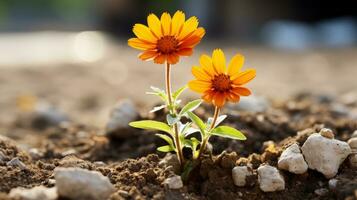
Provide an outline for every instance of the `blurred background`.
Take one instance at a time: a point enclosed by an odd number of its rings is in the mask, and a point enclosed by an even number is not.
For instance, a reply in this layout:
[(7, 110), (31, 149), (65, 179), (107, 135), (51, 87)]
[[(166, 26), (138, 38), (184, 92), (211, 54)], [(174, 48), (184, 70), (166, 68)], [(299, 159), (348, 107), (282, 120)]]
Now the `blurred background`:
[[(247, 0), (25, 0), (0, 0), (0, 124), (11, 121), (16, 112), (33, 109), (36, 104), (53, 106), (81, 122), (101, 125), (106, 119), (109, 109), (118, 99), (129, 98), (146, 111), (157, 102), (157, 98), (145, 95), (151, 85), (163, 87), (164, 68), (151, 62), (143, 62), (136, 58), (139, 52), (128, 47), (126, 43), (127, 39), (133, 36), (131, 29), (135, 23), (146, 23), (146, 16), (150, 13), (161, 14), (164, 10), (173, 14), (177, 9), (186, 12), (186, 17), (194, 15), (198, 17), (201, 25), (208, 31), (206, 35), (191, 57), (181, 58), (181, 62), (174, 67), (173, 80), (175, 87), (179, 87), (192, 78), (190, 71), (191, 66), (198, 63), (198, 56), (203, 53), (210, 53), (215, 48), (222, 48), (229, 57), (239, 52), (246, 56), (246, 67), (253, 67), (257, 69), (257, 77), (250, 85), (255, 95), (273, 99), (284, 99), (300, 92), (310, 92), (315, 94), (340, 95), (348, 95), (357, 90), (357, 4), (355, 0), (326, 1), (292, 0), (273, 0), (269, 1)], [(198, 97), (193, 93), (187, 92), (186, 98)]]

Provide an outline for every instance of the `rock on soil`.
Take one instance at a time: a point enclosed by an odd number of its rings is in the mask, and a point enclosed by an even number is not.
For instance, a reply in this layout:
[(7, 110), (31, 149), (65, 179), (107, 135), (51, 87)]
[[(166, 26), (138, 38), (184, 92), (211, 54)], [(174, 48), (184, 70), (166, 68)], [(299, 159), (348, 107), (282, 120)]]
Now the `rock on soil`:
[(315, 169), (325, 175), (326, 178), (330, 178), (334, 177), (337, 173), (340, 165), (347, 157), (351, 153), (351, 149), (347, 143), (334, 139), (330, 139), (322, 136), (319, 134), (315, 133), (308, 137), (308, 138), (302, 147), (302, 152), (307, 162), (310, 169)]
[(55, 187), (51, 188), (47, 188), (43, 186), (37, 186), (30, 189), (20, 188), (22, 187), (12, 189), (9, 194), (9, 197), (14, 199), (23, 200), (56, 200), (58, 197), (57, 191)]
[(90, 199), (93, 200), (98, 200), (107, 199), (115, 190), (114, 186), (110, 183), (109, 179), (98, 172), (92, 171), (87, 170), (79, 168), (55, 168), (55, 175), (56, 185), (58, 192), (59, 196), (66, 197), (71, 199), (86, 200)]
[(286, 148), (288, 149), (284, 150), (280, 157), (278, 161), (278, 165), (279, 169), (282, 169), (287, 170), (292, 173), (298, 174), (302, 174), (306, 172), (308, 168), (308, 166), (304, 159), (303, 155), (301, 154), (300, 147), (296, 143)]
[(107, 135), (118, 138), (123, 138), (127, 137), (129, 133), (126, 129), (130, 128), (129, 127), (129, 123), (138, 119), (139, 115), (137, 109), (133, 103), (133, 102), (127, 99), (119, 102), (118, 102), (112, 110), (110, 114), (110, 118), (106, 126), (106, 131)]
[(27, 169), (26, 165), (18, 158), (16, 157), (14, 158), (5, 164), (8, 166), (11, 166), (20, 168), (21, 170), (25, 170)]
[(177, 176), (168, 177), (170, 178), (165, 179), (163, 183), (170, 189), (179, 189), (183, 187), (183, 183), (181, 177), (176, 175)]
[(280, 191), (285, 189), (285, 182), (283, 176), (280, 174), (278, 169), (272, 166), (266, 165), (262, 165), (264, 166), (261, 166), (257, 169), (258, 173), (258, 181), (260, 185), (260, 189), (265, 192), (269, 192)]
[(252, 170), (250, 169), (246, 166), (237, 166), (232, 169), (232, 177), (235, 185), (241, 187), (246, 185), (246, 178), (252, 175), (253, 175)]

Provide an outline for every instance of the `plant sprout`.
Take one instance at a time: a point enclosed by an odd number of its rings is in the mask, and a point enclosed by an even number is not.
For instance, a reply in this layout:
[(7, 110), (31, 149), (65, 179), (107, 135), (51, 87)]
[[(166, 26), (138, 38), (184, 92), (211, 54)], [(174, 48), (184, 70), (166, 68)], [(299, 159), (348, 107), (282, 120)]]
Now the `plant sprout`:
[[(232, 127), (219, 125), (227, 116), (219, 114), (226, 102), (239, 102), (241, 96), (247, 96), (251, 94), (250, 90), (243, 86), (255, 77), (256, 73), (254, 69), (249, 69), (241, 71), (244, 61), (244, 57), (239, 54), (235, 55), (230, 62), (227, 68), (223, 51), (219, 49), (214, 50), (211, 58), (207, 55), (202, 55), (199, 60), (200, 66), (196, 66), (192, 67), (192, 73), (196, 79), (189, 82), (188, 86), (184, 86), (173, 92), (171, 90), (171, 79), (170, 75), (171, 65), (179, 62), (179, 56), (188, 56), (192, 54), (194, 48), (200, 41), (205, 34), (205, 30), (198, 26), (198, 21), (196, 17), (192, 17), (185, 21), (185, 14), (178, 10), (172, 17), (167, 13), (162, 13), (161, 20), (155, 15), (151, 13), (148, 17), (148, 26), (140, 24), (136, 24), (132, 30), (137, 37), (128, 40), (129, 46), (143, 51), (138, 57), (143, 60), (154, 60), (155, 63), (161, 64), (165, 64), (165, 82), (166, 86), (165, 90), (160, 89), (155, 87), (151, 87), (152, 91), (146, 94), (156, 95), (163, 101), (162, 105), (153, 108), (150, 112), (155, 112), (162, 109), (167, 109), (166, 122), (162, 122), (153, 120), (144, 120), (132, 122), (128, 125), (137, 128), (160, 131), (164, 132), (167, 134), (157, 133), (156, 135), (166, 141), (167, 144), (156, 149), (162, 152), (176, 152), (179, 161), (183, 170), (182, 176), (186, 177), (190, 172), (200, 161), (211, 135), (240, 140), (245, 140), (246, 138), (241, 132)], [(214, 106), (214, 113), (212, 118), (210, 118), (205, 122), (193, 112), (204, 101)], [(188, 88), (196, 92), (202, 94), (201, 99), (194, 100), (181, 107), (179, 97)], [(192, 154), (187, 161), (183, 153), (183, 148), (191, 149)], [(198, 139), (191, 135), (199, 131), (201, 137)], [(183, 118), (189, 118), (190, 122), (182, 123)]]

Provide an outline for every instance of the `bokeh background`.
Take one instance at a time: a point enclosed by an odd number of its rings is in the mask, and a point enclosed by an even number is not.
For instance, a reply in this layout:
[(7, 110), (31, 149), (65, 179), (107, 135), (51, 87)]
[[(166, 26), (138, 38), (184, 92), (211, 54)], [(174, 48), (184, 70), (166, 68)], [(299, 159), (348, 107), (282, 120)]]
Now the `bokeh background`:
[[(164, 11), (168, 11), (172, 14), (177, 10), (183, 10), (188, 17), (194, 15), (199, 18), (201, 26), (206, 27), (207, 33), (192, 57), (184, 58), (174, 68), (173, 80), (175, 88), (181, 86), (192, 78), (190, 71), (191, 66), (197, 64), (200, 54), (209, 53), (215, 48), (222, 48), (229, 57), (239, 52), (246, 56), (246, 67), (253, 67), (257, 69), (257, 77), (250, 85), (256, 96), (278, 100), (303, 92), (336, 96), (350, 95), (357, 91), (357, 6), (355, 0), (326, 1), (294, 0), (274, 0), (270, 1), (246, 0), (0, 0), (0, 124), (9, 122), (20, 112), (33, 109), (34, 105), (50, 105), (80, 122), (101, 126), (106, 121), (110, 108), (118, 99), (129, 98), (146, 111), (157, 102), (157, 98), (145, 95), (151, 85), (163, 87), (164, 67), (150, 62), (143, 62), (136, 58), (139, 52), (128, 47), (126, 40), (134, 35), (130, 31), (135, 23), (146, 23), (146, 16), (150, 13), (160, 14)], [(185, 98), (198, 97), (193, 93), (187, 92)]]

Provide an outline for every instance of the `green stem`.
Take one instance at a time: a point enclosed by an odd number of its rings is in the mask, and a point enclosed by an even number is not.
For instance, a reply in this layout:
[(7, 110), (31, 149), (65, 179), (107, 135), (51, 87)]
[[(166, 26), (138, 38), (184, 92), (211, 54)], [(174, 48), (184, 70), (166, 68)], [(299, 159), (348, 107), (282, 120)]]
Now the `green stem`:
[[(168, 97), (168, 101), (170, 114), (176, 115), (176, 112), (173, 101), (172, 102), (171, 86), (170, 73), (170, 69), (171, 67), (169, 63), (166, 63), (166, 74), (165, 72), (166, 78), (166, 92)], [(184, 158), (182, 150), (181, 142), (180, 141), (178, 128), (176, 122), (174, 125), (173, 123), (174, 137), (174, 141), (175, 143), (177, 156), (181, 165), (182, 166), (183, 166), (185, 161)]]
[[(214, 128), (219, 115), (220, 109), (219, 107), (215, 106), (215, 109), (212, 122), (209, 129), (209, 132)], [(203, 138), (202, 139), (202, 143), (200, 147), (198, 158), (200, 158), (202, 155), (205, 149), (210, 136), (209, 135)]]

